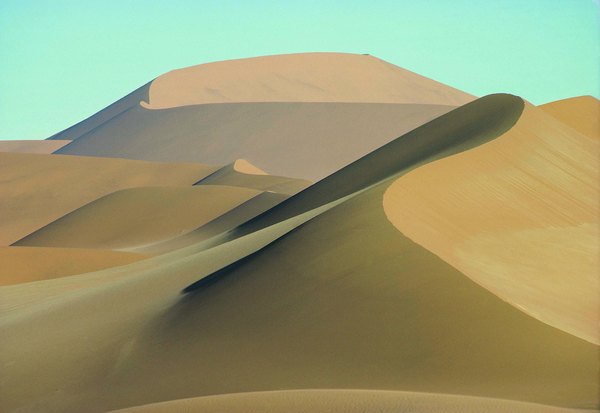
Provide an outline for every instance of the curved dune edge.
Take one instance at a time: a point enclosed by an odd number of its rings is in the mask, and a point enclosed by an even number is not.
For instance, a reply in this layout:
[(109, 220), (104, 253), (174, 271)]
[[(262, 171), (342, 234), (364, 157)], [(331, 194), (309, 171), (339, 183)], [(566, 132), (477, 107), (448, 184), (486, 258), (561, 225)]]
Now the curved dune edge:
[(266, 172), (244, 159), (237, 159), (233, 164), (233, 169), (238, 172), (251, 175), (268, 175)]
[(13, 244), (20, 246), (45, 246), (111, 249), (129, 249), (148, 245), (177, 237), (194, 230), (232, 209), (260, 194), (261, 191), (240, 187), (207, 185), (203, 186), (160, 187), (152, 186), (123, 189), (109, 194), (83, 206), (36, 231)]
[(145, 259), (149, 256), (139, 253), (120, 252), (114, 251), (90, 249), (70, 248), (33, 247), (0, 247), (0, 286), (52, 279), (91, 272), (127, 264)]
[(579, 132), (594, 139), (600, 139), (600, 101), (592, 96), (579, 96), (548, 103), (540, 106), (539, 108)]
[(223, 412), (236, 413), (260, 412), (265, 413), (305, 413), (309, 412), (320, 413), (430, 413), (437, 412), (460, 413), (561, 413), (576, 412), (576, 410), (523, 402), (519, 402), (499, 399), (454, 395), (396, 391), (374, 390), (348, 390), (313, 389), (309, 390), (287, 390), (229, 394), (191, 398), (151, 404), (112, 411), (111, 413), (165, 413), (178, 412), (219, 413)]
[(395, 103), (422, 103), (460, 105), (475, 99), (471, 95), (391, 64), (369, 55), (341, 53), (301, 53), (267, 56), (210, 63), (174, 70), (160, 76), (150, 83), (148, 104), (143, 101), (139, 104), (146, 109), (161, 109), (209, 103), (240, 102), (360, 102)]
[(528, 103), (516, 126), (496, 140), (466, 152), (429, 164), (395, 181), (387, 190), (383, 199), (384, 208), (390, 222), (409, 238), (428, 249), (503, 299), (541, 321), (593, 343), (600, 344), (600, 334), (598, 330), (600, 286), (596, 271), (600, 267), (598, 226), (600, 214), (598, 156), (599, 142), (579, 134)]

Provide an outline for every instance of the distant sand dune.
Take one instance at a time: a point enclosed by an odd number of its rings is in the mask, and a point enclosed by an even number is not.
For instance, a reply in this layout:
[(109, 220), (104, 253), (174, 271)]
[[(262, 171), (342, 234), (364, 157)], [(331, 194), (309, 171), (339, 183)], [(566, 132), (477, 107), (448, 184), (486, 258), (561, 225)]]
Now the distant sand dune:
[(471, 101), (475, 98), (465, 93), (368, 55), (337, 53), (300, 53), (215, 62), (171, 71), (155, 79), (150, 85), (148, 108), (158, 109), (207, 103), (244, 102), (280, 102), (293, 101), (316, 102), (362, 102), (458, 105)]
[(114, 157), (169, 162), (196, 162), (220, 165), (228, 164), (242, 158), (271, 174), (313, 180), (321, 179), (403, 134), (453, 109), (453, 106), (421, 104), (342, 103), (272, 102), (253, 103), (249, 102), (199, 105), (152, 111), (136, 106), (79, 137), (56, 152), (61, 154)]
[(0, 174), (3, 180), (0, 184), (0, 245), (8, 245), (87, 203), (120, 189), (151, 185), (161, 185), (190, 186), (195, 182), (214, 171), (214, 168), (198, 164), (180, 164), (154, 163), (138, 161), (84, 157), (12, 153), (0, 153)]
[(14, 247), (0, 247), (0, 286), (50, 279), (100, 270), (130, 263), (147, 258), (142, 254), (99, 250), (72, 248), (22, 247)]
[(385, 194), (384, 206), (389, 219), (402, 233), (439, 256), (505, 300), (544, 322), (592, 342), (599, 344), (600, 280), (597, 275), (600, 264), (600, 141), (580, 134), (551, 117), (541, 110), (529, 104), (515, 127), (496, 140), (469, 151), (426, 165), (397, 180)]
[(557, 119), (573, 128), (580, 133), (593, 138), (600, 139), (600, 101), (592, 96), (582, 96), (578, 97), (561, 100), (538, 106), (543, 110)]
[(238, 160), (233, 163), (223, 167), (194, 184), (197, 185), (223, 185), (236, 186), (291, 195), (292, 195), (308, 187), (311, 183), (305, 180), (269, 175), (255, 166), (244, 160)]
[(403, 392), (397, 391), (350, 390), (290, 390), (280, 391), (228, 394), (171, 401), (119, 410), (118, 413), (169, 413), (173, 412), (200, 413), (246, 413), (250, 412), (273, 413), (429, 413), (435, 412), (464, 413), (574, 413), (576, 410), (497, 399), (483, 398), (454, 395)]
[(206, 185), (185, 187), (138, 187), (116, 191), (81, 207), (75, 210), (13, 244), (20, 246), (43, 246), (112, 249), (128, 249), (151, 244), (179, 236), (191, 231), (256, 196), (260, 191), (239, 187)]

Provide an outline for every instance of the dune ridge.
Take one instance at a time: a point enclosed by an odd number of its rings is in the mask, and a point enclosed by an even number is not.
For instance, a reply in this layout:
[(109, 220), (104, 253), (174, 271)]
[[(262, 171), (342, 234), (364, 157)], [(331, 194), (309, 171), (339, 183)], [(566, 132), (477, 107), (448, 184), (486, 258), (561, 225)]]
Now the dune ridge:
[(463, 92), (396, 66), (369, 55), (337, 53), (301, 53), (297, 54), (277, 55), (209, 63), (171, 71), (155, 79), (150, 85), (148, 102), (143, 104), (145, 108), (160, 109), (207, 103), (275, 101), (336, 102), (417, 103), (461, 105), (475, 98)]
[(600, 141), (586, 137), (557, 121), (533, 105), (527, 104), (521, 117), (514, 127), (492, 142), (463, 153), (431, 163), (397, 180), (389, 189), (384, 198), (384, 207), (391, 222), (404, 234), (440, 257), (504, 299), (542, 321), (596, 344), (600, 344), (600, 281), (597, 276), (600, 265), (600, 197)]
[(70, 140), (9, 140), (7, 141), (0, 141), (0, 152), (10, 152), (29, 153), (48, 154), (57, 150), (71, 142)]

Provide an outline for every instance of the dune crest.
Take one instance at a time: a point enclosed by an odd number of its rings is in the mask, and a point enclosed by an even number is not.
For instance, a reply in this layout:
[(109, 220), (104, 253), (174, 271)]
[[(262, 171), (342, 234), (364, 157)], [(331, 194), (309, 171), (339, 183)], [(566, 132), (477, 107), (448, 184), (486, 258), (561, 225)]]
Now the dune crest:
[(600, 343), (598, 327), (600, 302), (600, 281), (597, 276), (600, 246), (599, 236), (600, 202), (599, 141), (590, 139), (565, 126), (534, 106), (527, 104), (522, 116), (514, 127), (497, 139), (474, 149), (424, 166), (395, 181), (385, 194), (383, 202), (387, 217), (401, 232), (442, 258), (500, 297), (544, 322), (594, 343)]
[(573, 128), (580, 133), (595, 139), (600, 139), (600, 101), (592, 96), (581, 96), (570, 98), (552, 102), (539, 106), (543, 110), (557, 119)]
[(353, 102), (408, 103), (459, 105), (473, 100), (473, 96), (368, 55), (337, 53), (301, 53), (232, 60), (204, 64), (171, 71), (155, 79), (149, 87), (149, 101), (142, 106), (148, 109), (161, 109), (209, 103), (242, 102)]
[(253, 175), (268, 175), (266, 172), (252, 164), (244, 159), (237, 159), (233, 164), (233, 169), (238, 172)]

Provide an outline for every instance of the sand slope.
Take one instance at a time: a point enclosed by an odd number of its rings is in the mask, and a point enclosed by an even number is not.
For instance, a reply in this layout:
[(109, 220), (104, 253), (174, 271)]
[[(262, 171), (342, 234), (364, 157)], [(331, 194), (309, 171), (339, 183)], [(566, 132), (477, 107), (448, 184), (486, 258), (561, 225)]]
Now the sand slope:
[(600, 141), (577, 133), (532, 105), (528, 105), (515, 127), (498, 139), (467, 152), (429, 164), (397, 180), (387, 192), (384, 203), (388, 217), (399, 230), (504, 299), (544, 322), (595, 343), (600, 343), (600, 280), (597, 275), (600, 264), (600, 170)]
[(50, 279), (100, 270), (106, 268), (118, 266), (145, 259), (146, 255), (133, 253), (74, 248), (21, 247), (14, 247), (0, 247), (0, 285), (8, 285)]
[(12, 152), (29, 153), (50, 154), (71, 142), (68, 140), (9, 140), (7, 141), (0, 141), (0, 152)]
[(8, 245), (83, 205), (119, 189), (151, 185), (169, 185), (190, 186), (203, 177), (213, 172), (214, 168), (196, 164), (172, 164), (84, 157), (12, 153), (0, 153), (0, 222), (0, 245)]
[[(68, 412), (108, 410), (203, 395), (279, 389), (322, 388), (368, 388), (465, 394), (585, 408), (598, 407), (597, 346), (548, 325), (510, 305), (408, 238), (390, 224), (382, 204), (383, 195), (397, 175), (436, 159), (475, 147), (504, 133), (521, 116), (522, 100), (500, 94), (480, 100), (395, 141), (383, 151), (379, 151), (254, 218), (213, 249), (193, 245), (168, 254), (94, 274), (0, 288), (1, 302), (51, 291), (45, 301), (27, 303), (4, 312), (0, 324), (0, 360), (6, 373), (0, 395), (1, 408)], [(74, 281), (80, 283), (77, 290), (67, 289)], [(465, 123), (475, 116), (475, 125)]]
[(184, 187), (140, 187), (121, 190), (112, 193), (83, 206), (36, 231), (13, 244), (20, 246), (44, 246), (113, 249), (127, 249), (151, 244), (187, 233), (214, 219), (220, 215), (258, 195), (260, 191), (236, 187), (207, 185)]
[(305, 180), (269, 175), (255, 166), (244, 160), (238, 160), (233, 163), (225, 166), (197, 182), (195, 185), (222, 185), (242, 187), (290, 195), (294, 194), (309, 186), (310, 182)]
[(181, 412), (215, 413), (219, 412), (240, 413), (254, 412), (271, 413), (304, 413), (308, 412), (323, 413), (426, 413), (437, 412), (460, 413), (562, 413), (575, 412), (575, 410), (505, 400), (460, 396), (392, 391), (346, 390), (297, 390), (230, 394), (179, 400), (119, 410), (120, 413), (152, 413)]
[(557, 101), (546, 104), (540, 106), (540, 108), (557, 119), (573, 128), (580, 133), (596, 139), (600, 138), (600, 101), (592, 96), (581, 96)]
[(161, 110), (149, 110), (138, 106), (81, 136), (56, 152), (62, 154), (115, 157), (170, 162), (197, 162), (218, 165), (228, 164), (242, 158), (271, 174), (308, 179), (315, 182), (397, 137), (451, 110), (453, 106), (410, 104), (320, 103), (293, 102), (268, 103), (233, 103), (200, 105)]
[(458, 105), (472, 101), (473, 97), (465, 93), (368, 55), (337, 53), (303, 53), (260, 57), (209, 63), (171, 71), (155, 79), (149, 88), (149, 104), (144, 106), (155, 109), (210, 103), (239, 102), (284, 102), (289, 101), (320, 102), (362, 102)]

